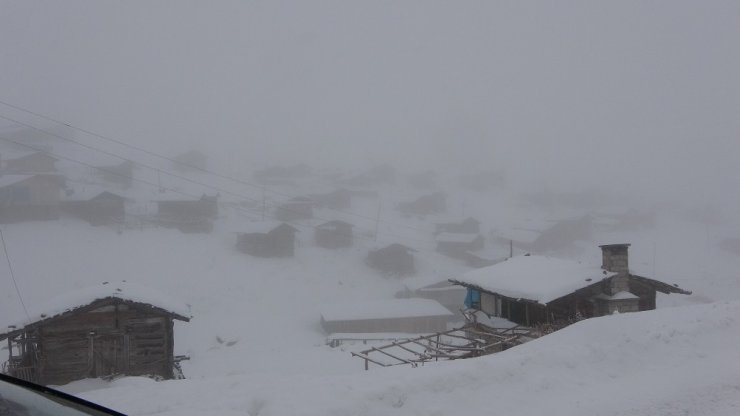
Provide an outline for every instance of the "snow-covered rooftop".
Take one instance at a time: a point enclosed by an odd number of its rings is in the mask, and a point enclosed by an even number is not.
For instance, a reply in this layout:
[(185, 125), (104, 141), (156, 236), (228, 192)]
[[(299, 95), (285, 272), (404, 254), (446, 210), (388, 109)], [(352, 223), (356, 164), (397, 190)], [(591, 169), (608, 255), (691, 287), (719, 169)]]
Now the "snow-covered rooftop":
[(149, 288), (129, 283), (125, 281), (107, 282), (97, 286), (80, 289), (54, 297), (46, 305), (41, 305), (34, 310), (29, 312), (29, 318), (19, 322), (0, 322), (0, 331), (5, 332), (7, 328), (16, 329), (22, 328), (32, 323), (52, 318), (88, 305), (98, 300), (109, 298), (118, 298), (122, 300), (150, 305), (185, 318), (190, 318), (190, 309), (188, 305), (169, 299), (165, 294)]
[(616, 273), (606, 272), (599, 267), (578, 262), (541, 256), (529, 256), (525, 255), (511, 258), (491, 266), (471, 271), (454, 280), (481, 288), (481, 289), (512, 298), (519, 298), (537, 301), (544, 304), (605, 278), (612, 276)]
[(265, 221), (258, 221), (246, 223), (244, 226), (240, 227), (242, 233), (261, 233), (265, 234), (280, 226), (285, 223), (278, 221), (274, 221), (269, 220)]
[(328, 305), (321, 311), (321, 315), (325, 321), (360, 320), (377, 319), (402, 318), (432, 316), (449, 316), (453, 314), (438, 302), (434, 300), (424, 299), (388, 299), (384, 300), (345, 303)]

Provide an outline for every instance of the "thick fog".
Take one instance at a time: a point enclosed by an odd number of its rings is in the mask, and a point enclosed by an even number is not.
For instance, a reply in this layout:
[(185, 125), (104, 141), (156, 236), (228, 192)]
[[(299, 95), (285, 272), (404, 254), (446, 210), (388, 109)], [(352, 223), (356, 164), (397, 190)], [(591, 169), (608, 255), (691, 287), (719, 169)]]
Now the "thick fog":
[[(740, 157), (740, 3), (733, 1), (572, 1), (568, 2), (420, 1), (312, 2), (228, 1), (175, 1), (145, 2), (91, 1), (3, 1), (0, 16), (0, 100), (92, 131), (168, 155), (194, 148), (205, 151), (221, 172), (238, 172), (275, 163), (304, 162), (314, 166), (363, 167), (389, 162), (406, 171), (429, 169), (461, 173), (484, 169), (505, 169), (510, 185), (538, 189), (573, 190), (609, 185), (607, 192), (629, 192), (642, 198), (671, 198), (720, 205), (729, 198), (734, 204)], [(40, 126), (39, 120), (0, 105), (1, 114)], [(15, 127), (3, 119), (2, 128)]]

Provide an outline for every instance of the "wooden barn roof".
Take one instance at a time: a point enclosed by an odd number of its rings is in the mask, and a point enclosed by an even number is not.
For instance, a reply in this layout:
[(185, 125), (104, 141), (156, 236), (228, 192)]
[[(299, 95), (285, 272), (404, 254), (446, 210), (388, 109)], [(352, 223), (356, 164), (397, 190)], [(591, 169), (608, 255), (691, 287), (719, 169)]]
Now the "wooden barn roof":
[(167, 296), (148, 288), (130, 284), (124, 281), (122, 282), (110, 283), (106, 282), (99, 286), (88, 288), (58, 296), (51, 301), (39, 311), (33, 312), (25, 319), (6, 326), (8, 330), (0, 333), (1, 340), (28, 327), (46, 323), (76, 313), (85, 312), (101, 306), (117, 302), (137, 305), (182, 321), (190, 321), (189, 306), (168, 300)]

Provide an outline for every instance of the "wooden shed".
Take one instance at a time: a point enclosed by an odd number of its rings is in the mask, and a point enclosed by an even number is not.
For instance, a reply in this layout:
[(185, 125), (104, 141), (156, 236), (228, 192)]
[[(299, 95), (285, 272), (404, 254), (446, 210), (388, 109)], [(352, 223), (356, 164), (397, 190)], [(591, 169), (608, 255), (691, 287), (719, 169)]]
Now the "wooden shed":
[(59, 303), (52, 306), (46, 312), (34, 315), (36, 320), (23, 324), (10, 326), (6, 332), (0, 334), (0, 340), (6, 339), (9, 356), (5, 372), (13, 376), (44, 385), (58, 385), (81, 379), (120, 375), (142, 376), (147, 375), (170, 379), (175, 365), (173, 327), (173, 320), (189, 321), (189, 313), (186, 307), (153, 303), (148, 299), (156, 299), (160, 303), (164, 297), (148, 289), (140, 288), (122, 282), (84, 290), (56, 299)]
[(125, 206), (126, 198), (108, 191), (103, 191), (92, 197), (85, 199), (76, 199), (63, 201), (62, 206), (62, 210), (69, 215), (85, 220), (94, 226), (116, 224), (120, 224), (124, 222), (125, 218)]
[(518, 256), (494, 265), (469, 272), (451, 282), (468, 288), (465, 306), (482, 311), (491, 316), (502, 317), (522, 325), (529, 326), (544, 324), (562, 325), (584, 318), (606, 315), (616, 312), (633, 312), (656, 309), (656, 292), (668, 293), (692, 294), (676, 286), (630, 273), (628, 269), (627, 244), (602, 245), (602, 268), (571, 261), (541, 256)]
[(334, 249), (353, 246), (353, 225), (343, 221), (338, 220), (334, 220), (316, 226), (314, 235), (316, 244), (321, 247), (332, 249)]
[(236, 247), (238, 250), (256, 257), (291, 257), (294, 255), (295, 239), (295, 234), (298, 230), (294, 227), (285, 223), (271, 221), (251, 223), (248, 227), (248, 231), (237, 234), (237, 240)]
[(412, 249), (401, 244), (397, 243), (375, 250), (369, 252), (366, 261), (369, 266), (390, 275), (400, 276), (411, 275), (415, 273), (415, 267), (413, 254), (416, 250)]
[(59, 208), (62, 190), (65, 186), (65, 178), (59, 175), (38, 174), (36, 175), (3, 175), (0, 179), (0, 223), (8, 223), (39, 220), (52, 220), (59, 218)]
[(329, 305), (321, 311), (321, 326), (328, 334), (345, 333), (431, 333), (446, 330), (448, 321), (452, 313), (436, 301), (427, 299), (387, 299), (389, 300), (366, 301)]
[(201, 198), (196, 200), (176, 200), (158, 201), (158, 207), (157, 220), (161, 226), (176, 228), (183, 232), (187, 233), (208, 232), (212, 231), (213, 225), (212, 221), (218, 216), (218, 195), (212, 196), (203, 194)]

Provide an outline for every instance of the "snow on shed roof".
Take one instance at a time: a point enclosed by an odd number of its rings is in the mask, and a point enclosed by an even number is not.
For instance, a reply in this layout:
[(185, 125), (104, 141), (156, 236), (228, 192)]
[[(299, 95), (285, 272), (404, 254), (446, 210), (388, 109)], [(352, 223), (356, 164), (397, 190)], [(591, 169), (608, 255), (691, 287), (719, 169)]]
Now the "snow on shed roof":
[(11, 327), (12, 330), (22, 328), (30, 324), (53, 318), (91, 304), (96, 301), (109, 298), (115, 298), (136, 303), (147, 304), (177, 316), (178, 319), (189, 320), (190, 314), (190, 309), (188, 305), (169, 299), (167, 295), (152, 289), (123, 281), (117, 282), (105, 282), (100, 285), (77, 290), (54, 297), (45, 305), (29, 313), (30, 317), (20, 322), (16, 322), (6, 326), (1, 326), (0, 330)]
[(525, 255), (510, 258), (500, 263), (487, 267), (471, 271), (456, 279), (450, 280), (456, 283), (477, 287), (485, 291), (516, 299), (527, 299), (544, 304), (616, 274), (611, 272), (606, 272), (599, 267), (578, 262), (541, 256), (531, 256)]
[(438, 302), (434, 300), (424, 299), (389, 299), (385, 300), (345, 303), (328, 305), (322, 310), (321, 315), (325, 321), (340, 321), (403, 318), (433, 316), (449, 316), (453, 314)]

